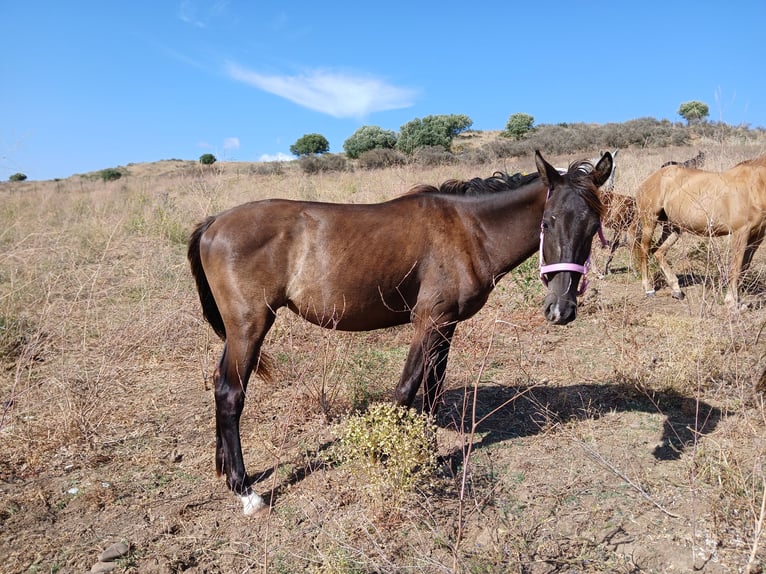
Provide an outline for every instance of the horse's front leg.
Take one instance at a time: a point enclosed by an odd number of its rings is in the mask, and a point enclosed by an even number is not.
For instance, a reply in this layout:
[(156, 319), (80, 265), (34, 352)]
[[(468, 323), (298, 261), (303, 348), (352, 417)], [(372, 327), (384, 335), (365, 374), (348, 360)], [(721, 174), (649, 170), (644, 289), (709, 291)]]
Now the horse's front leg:
[(649, 275), (649, 255), (652, 241), (657, 221), (653, 215), (649, 215), (636, 222), (640, 227), (640, 239), (637, 252), (639, 261), (639, 266), (642, 279), (642, 283), (646, 296), (650, 297), (655, 295), (655, 291), (653, 279)]
[(426, 382), (423, 407), (425, 411), (435, 413), (443, 384), (451, 341), (457, 323), (434, 325), (416, 330), (400, 380), (395, 391), (395, 399), (397, 404), (411, 407), (422, 381)]

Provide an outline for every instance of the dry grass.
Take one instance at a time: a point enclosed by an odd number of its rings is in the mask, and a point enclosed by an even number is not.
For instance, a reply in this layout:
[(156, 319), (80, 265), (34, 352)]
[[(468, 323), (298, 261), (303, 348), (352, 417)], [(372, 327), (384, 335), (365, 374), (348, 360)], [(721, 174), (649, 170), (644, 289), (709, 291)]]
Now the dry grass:
[[(415, 167), (306, 176), (290, 165), (280, 173), (256, 175), (244, 164), (216, 164), (215, 170), (175, 161), (128, 166), (129, 176), (110, 183), (77, 176), (64, 181), (0, 184), (0, 417), (0, 572), (64, 572), (88, 570), (99, 550), (122, 538), (131, 544), (131, 554), (118, 565), (127, 572), (569, 572), (762, 571), (766, 562), (763, 537), (766, 449), (763, 398), (752, 391), (766, 364), (766, 252), (760, 250), (747, 277), (749, 310), (733, 316), (723, 307), (719, 278), (726, 267), (726, 240), (684, 239), (670, 254), (678, 273), (694, 278), (682, 303), (661, 289), (653, 302), (644, 299), (627, 251), (618, 251), (614, 274), (602, 281), (593, 276), (578, 320), (568, 327), (547, 327), (538, 309), (543, 293), (530, 263), (504, 279), (480, 315), (460, 326), (455, 337), (437, 440), (441, 463), (429, 493), (416, 491), (396, 512), (383, 512), (361, 495), (345, 469), (324, 462), (334, 420), (374, 401), (389, 399), (409, 345), (409, 328), (351, 335), (317, 329), (283, 312), (265, 344), (279, 364), (279, 381), (270, 386), (253, 382), (243, 418), (242, 437), (249, 471), (263, 474), (258, 489), (272, 499), (268, 514), (247, 520), (213, 469), (214, 427), (210, 377), (221, 347), (203, 322), (185, 258), (185, 239), (192, 225), (207, 214), (265, 196), (373, 203), (398, 195), (418, 183), (489, 174), (496, 169), (532, 171), (532, 158), (502, 165)], [(639, 183), (665, 160), (692, 157), (699, 148), (620, 150), (615, 190), (632, 196)], [(708, 169), (721, 169), (764, 152), (764, 147), (702, 142)], [(606, 255), (596, 250), (597, 269)]]

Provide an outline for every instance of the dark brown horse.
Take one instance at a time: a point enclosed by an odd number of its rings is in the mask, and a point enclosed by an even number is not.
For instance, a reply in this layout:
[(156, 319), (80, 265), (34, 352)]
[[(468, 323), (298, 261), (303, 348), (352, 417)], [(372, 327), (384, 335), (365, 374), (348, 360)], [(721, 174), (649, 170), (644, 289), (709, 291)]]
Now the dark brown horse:
[(572, 164), (567, 174), (560, 174), (536, 152), (537, 175), (512, 179), (507, 176), (445, 184), (441, 190), (430, 186), (377, 205), (348, 205), (274, 199), (243, 204), (203, 221), (190, 236), (188, 255), (206, 320), (226, 343), (213, 379), (216, 405), (216, 467), (219, 474), (225, 472), (229, 488), (241, 497), (246, 515), (255, 512), (265, 504), (248, 483), (241, 447), (239, 425), (250, 373), (268, 374), (260, 348), (279, 308), (286, 307), (317, 326), (350, 331), (364, 331), (412, 323), (415, 333), (394, 398), (399, 404), (411, 406), (421, 384), (425, 384), (424, 408), (435, 410), (443, 382), (451, 340), (457, 324), (481, 310), (498, 280), (537, 251), (542, 239), (548, 289), (543, 314), (553, 324), (566, 324), (576, 318), (578, 284), (603, 210), (598, 191), (612, 170), (612, 155), (606, 154), (595, 167), (585, 161)]

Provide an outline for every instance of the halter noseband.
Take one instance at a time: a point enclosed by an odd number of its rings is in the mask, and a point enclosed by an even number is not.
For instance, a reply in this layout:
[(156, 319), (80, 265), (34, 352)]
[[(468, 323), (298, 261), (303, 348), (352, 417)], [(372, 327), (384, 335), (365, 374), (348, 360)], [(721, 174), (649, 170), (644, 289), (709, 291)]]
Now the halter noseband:
[[(577, 293), (578, 297), (585, 292), (588, 284), (587, 275), (590, 268), (591, 259), (589, 255), (584, 265), (573, 263), (562, 262), (550, 264), (545, 264), (543, 252), (544, 238), (544, 225), (541, 221), (539, 256), (539, 277), (546, 288), (548, 286), (548, 282), (547, 274), (556, 272), (565, 271), (576, 272), (582, 274), (582, 282)], [(605, 238), (600, 224), (599, 223), (598, 234), (601, 242), (604, 247), (608, 244)], [(550, 188), (546, 198), (546, 203), (550, 196)]]

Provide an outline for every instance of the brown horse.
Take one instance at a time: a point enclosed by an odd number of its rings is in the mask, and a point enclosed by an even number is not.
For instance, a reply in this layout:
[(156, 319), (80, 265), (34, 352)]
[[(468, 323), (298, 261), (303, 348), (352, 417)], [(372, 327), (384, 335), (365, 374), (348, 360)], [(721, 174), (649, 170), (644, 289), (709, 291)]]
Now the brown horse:
[(613, 235), (610, 244), (610, 252), (604, 267), (603, 276), (608, 275), (615, 252), (620, 245), (630, 243), (635, 240), (635, 233), (632, 228), (636, 213), (636, 201), (633, 197), (602, 189), (601, 196), (606, 209), (602, 224), (606, 228), (612, 229)]
[[(613, 166), (611, 174), (601, 189), (601, 196), (605, 211), (601, 227), (611, 229), (613, 233), (611, 241), (609, 242), (610, 252), (604, 267), (603, 276), (609, 275), (610, 266), (617, 248), (622, 244), (626, 244), (635, 240), (635, 234), (631, 232), (631, 225), (635, 219), (635, 201), (633, 197), (614, 192), (614, 183), (617, 169), (615, 161), (620, 149), (616, 149), (611, 152), (613, 160)], [(591, 163), (596, 163), (598, 159), (590, 159)], [(600, 151), (601, 156), (609, 152)]]
[(662, 168), (649, 176), (638, 188), (636, 198), (641, 230), (640, 248), (638, 252), (644, 290), (649, 297), (656, 293), (648, 269), (648, 259), (654, 231), (658, 222), (663, 222), (663, 233), (654, 253), (675, 299), (684, 298), (677, 279), (666, 259), (667, 250), (677, 241), (680, 232), (686, 231), (699, 235), (712, 237), (732, 235), (729, 281), (725, 302), (734, 307), (739, 307), (738, 281), (741, 273), (747, 269), (766, 232), (766, 156), (742, 162), (724, 172), (711, 172), (674, 165)]
[(613, 163), (608, 153), (594, 166), (586, 162), (573, 163), (562, 176), (536, 152), (538, 174), (513, 179), (507, 176), (461, 182), (449, 181), (439, 189), (429, 186), (380, 204), (350, 205), (274, 199), (243, 204), (204, 221), (191, 233), (188, 256), (205, 317), (226, 344), (213, 378), (216, 407), (216, 467), (219, 475), (225, 471), (229, 488), (241, 497), (246, 515), (265, 505), (248, 483), (241, 447), (239, 423), (250, 373), (268, 374), (260, 348), (279, 308), (287, 307), (304, 319), (322, 327), (360, 332), (412, 322), (415, 334), (394, 397), (399, 404), (411, 406), (421, 384), (425, 384), (424, 409), (435, 410), (443, 382), (451, 340), (457, 324), (481, 310), (498, 280), (537, 251), (542, 240), (547, 290), (543, 314), (554, 324), (567, 324), (576, 317), (578, 287), (603, 208), (597, 189), (607, 179)]

